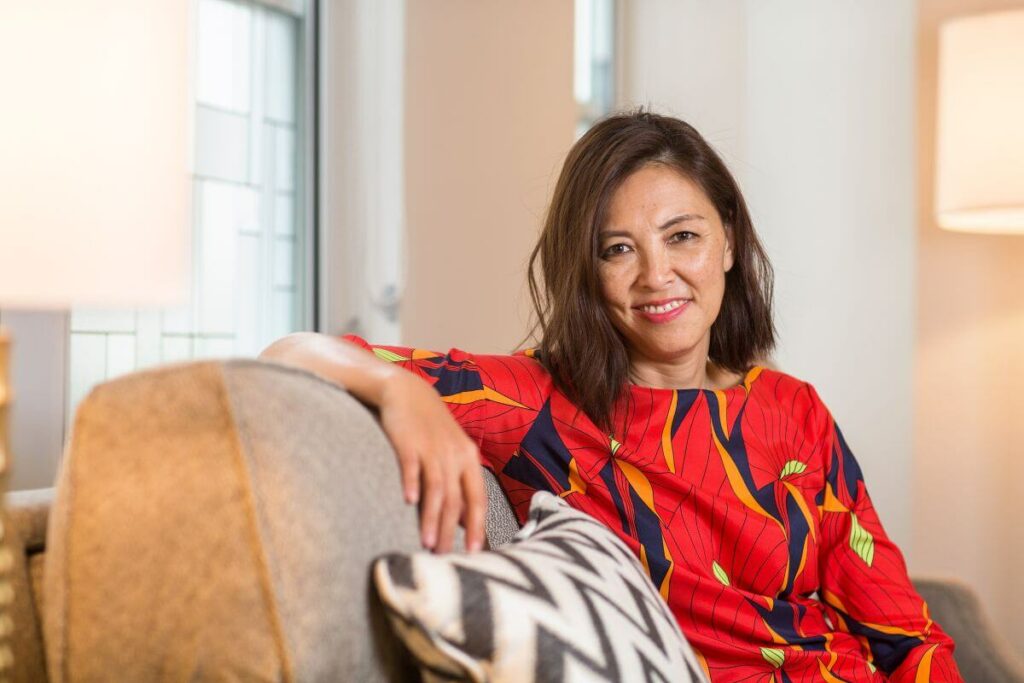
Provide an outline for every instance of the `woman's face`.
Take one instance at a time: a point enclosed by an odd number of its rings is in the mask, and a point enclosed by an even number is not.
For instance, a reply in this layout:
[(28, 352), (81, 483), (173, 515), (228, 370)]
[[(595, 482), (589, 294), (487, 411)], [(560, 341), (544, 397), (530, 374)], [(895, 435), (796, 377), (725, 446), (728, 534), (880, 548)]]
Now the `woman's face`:
[(730, 239), (716, 209), (701, 188), (673, 168), (659, 164), (648, 164), (630, 175), (615, 192), (611, 200), (608, 219), (599, 236), (599, 273), (605, 305), (613, 324), (626, 340), (632, 364), (650, 362), (662, 364), (706, 358), (710, 342), (710, 329), (719, 312), (725, 288), (725, 274), (734, 265)]

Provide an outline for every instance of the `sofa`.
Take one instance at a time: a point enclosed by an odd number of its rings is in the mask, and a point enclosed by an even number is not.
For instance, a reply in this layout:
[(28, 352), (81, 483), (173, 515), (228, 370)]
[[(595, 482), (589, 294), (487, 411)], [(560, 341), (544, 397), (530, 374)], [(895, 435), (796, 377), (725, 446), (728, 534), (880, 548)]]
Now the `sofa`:
[[(370, 561), (386, 552), (419, 550), (416, 510), (401, 499), (398, 466), (372, 412), (339, 387), (300, 370), (255, 360), (193, 362), (137, 373), (100, 385), (80, 405), (55, 489), (9, 493), (5, 508), (13, 551), (14, 681), (406, 681), (420, 677), (410, 656), (392, 634), (370, 581)], [(980, 610), (978, 600), (962, 582), (915, 577), (933, 617), (957, 640), (956, 658), (967, 682), (1024, 683), (1024, 668)], [(489, 499), (487, 538), (492, 548), (507, 542), (519, 527), (495, 479), (485, 470)]]

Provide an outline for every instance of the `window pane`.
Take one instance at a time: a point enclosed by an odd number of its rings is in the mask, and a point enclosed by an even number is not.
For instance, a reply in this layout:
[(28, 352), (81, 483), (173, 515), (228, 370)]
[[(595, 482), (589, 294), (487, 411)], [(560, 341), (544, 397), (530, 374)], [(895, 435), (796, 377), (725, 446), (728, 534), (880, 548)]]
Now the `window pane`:
[(98, 332), (134, 332), (136, 328), (136, 314), (132, 311), (84, 311), (78, 310), (71, 313), (71, 328), (79, 331)]
[(295, 184), (296, 159), (295, 154), (295, 132), (287, 127), (271, 124), (273, 138), (274, 160), (274, 173), (276, 190), (289, 191), (294, 190)]
[(298, 36), (291, 18), (283, 15), (270, 15), (267, 27), (267, 58), (268, 68), (266, 109), (268, 117), (279, 122), (292, 124), (296, 124), (296, 84), (297, 44)]
[(249, 148), (250, 142), (249, 135), (250, 117), (199, 106), (196, 112), (196, 172), (199, 176), (243, 183), (248, 182), (250, 161)]
[(94, 385), (106, 378), (107, 362), (106, 335), (91, 333), (71, 334), (70, 346), (69, 399), (72, 405), (76, 405), (88, 392)]
[(236, 327), (237, 331), (236, 354), (249, 356), (258, 354), (265, 344), (266, 338), (263, 321), (266, 316), (264, 312), (269, 308), (264, 297), (259, 297), (260, 286), (261, 258), (263, 241), (260, 236), (242, 235), (238, 242), (238, 289)]
[(275, 239), (274, 246), (274, 285), (279, 288), (290, 288), (295, 284), (294, 279), (294, 263), (295, 259), (293, 243), (290, 239), (279, 239)]
[(283, 193), (277, 192), (274, 197), (274, 230), (276, 235), (283, 236), (289, 236), (294, 235), (294, 215), (295, 207), (293, 195), (290, 193)]
[(252, 9), (244, 4), (214, 0), (199, 0), (197, 12), (196, 48), (197, 52), (196, 85), (197, 100), (201, 103), (246, 114), (250, 107), (250, 94), (251, 68), (253, 57), (251, 50), (252, 20)]
[(198, 261), (198, 272), (196, 278), (194, 295), (198, 304), (198, 331), (204, 333), (232, 334), (235, 325), (234, 314), (237, 240), (239, 224), (244, 225), (249, 202), (239, 196), (248, 188), (240, 188), (237, 193), (230, 188), (204, 183), (198, 198), (200, 213), (197, 233), (199, 240), (194, 256)]
[(193, 347), (193, 339), (189, 336), (163, 336), (161, 352), (163, 362), (173, 362), (182, 361), (190, 359), (194, 356)]
[(106, 351), (106, 375), (115, 376), (130, 372), (136, 367), (136, 334), (112, 334), (107, 336)]

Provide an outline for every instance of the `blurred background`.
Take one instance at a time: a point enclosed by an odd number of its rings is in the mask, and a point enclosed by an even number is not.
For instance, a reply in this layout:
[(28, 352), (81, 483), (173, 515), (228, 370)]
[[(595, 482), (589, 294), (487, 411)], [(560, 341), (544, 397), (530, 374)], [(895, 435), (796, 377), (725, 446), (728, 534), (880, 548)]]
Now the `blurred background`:
[[(45, 312), (1, 310), (0, 321), (13, 332), (12, 489), (51, 486), (75, 406), (95, 383), (154, 364), (201, 357), (250, 356), (289, 331), (358, 332), (374, 342), (507, 353), (525, 336), (530, 318), (524, 270), (562, 161), (575, 139), (602, 114), (639, 105), (689, 121), (715, 146), (739, 180), (776, 270), (779, 346), (773, 362), (781, 369), (813, 383), (843, 427), (888, 532), (904, 550), (912, 573), (961, 577), (977, 590), (1000, 631), (1024, 654), (1024, 529), (1024, 448), (1019, 437), (1024, 407), (1024, 236), (940, 230), (935, 217), (940, 26), (951, 19), (1024, 8), (1023, 0), (303, 0), (193, 0), (189, 107), (192, 118), (191, 294), (184, 306), (163, 310)], [(999, 183), (1006, 172), (995, 167), (982, 183)]]

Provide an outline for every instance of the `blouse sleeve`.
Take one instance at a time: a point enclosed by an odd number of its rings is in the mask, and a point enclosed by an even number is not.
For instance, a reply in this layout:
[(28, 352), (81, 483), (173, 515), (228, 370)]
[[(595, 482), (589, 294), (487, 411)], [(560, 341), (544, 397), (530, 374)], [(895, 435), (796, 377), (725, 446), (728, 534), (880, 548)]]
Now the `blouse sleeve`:
[(820, 597), (835, 628), (853, 634), (871, 654), (871, 663), (896, 683), (939, 682), (963, 682), (953, 658), (954, 642), (929, 616), (928, 607), (912, 585), (902, 553), (885, 532), (866, 489), (861, 470), (833, 418), (812, 390), (824, 432), (823, 448), (825, 483), (817, 501), (821, 516), (821, 546), (819, 556)]
[(550, 380), (538, 362), (532, 358), (529, 352), (512, 355), (484, 355), (472, 354), (454, 348), (445, 353), (408, 347), (371, 344), (357, 335), (343, 335), (342, 339), (371, 351), (380, 359), (401, 365), (433, 386), (463, 429), (480, 447), (483, 465), (499, 475), (532, 424), (550, 392)]

